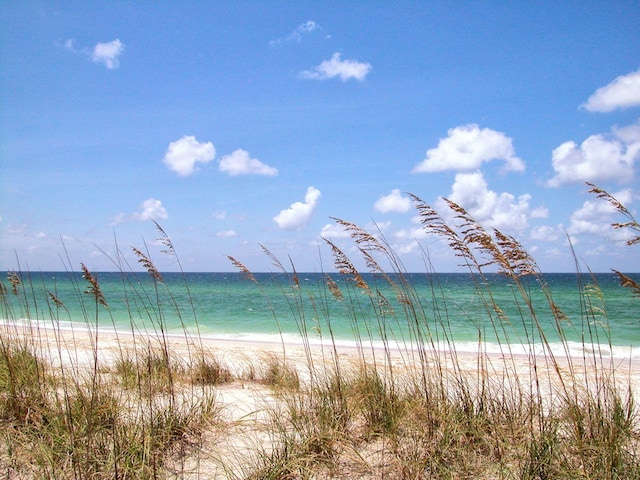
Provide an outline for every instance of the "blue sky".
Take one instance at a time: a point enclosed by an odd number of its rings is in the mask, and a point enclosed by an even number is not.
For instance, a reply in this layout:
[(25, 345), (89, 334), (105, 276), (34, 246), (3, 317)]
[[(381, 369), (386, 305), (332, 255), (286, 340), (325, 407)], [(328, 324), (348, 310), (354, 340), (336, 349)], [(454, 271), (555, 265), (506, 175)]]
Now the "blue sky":
[(232, 255), (257, 272), (273, 269), (260, 247), (261, 243), (287, 264), (289, 256), (299, 271), (331, 270), (332, 258), (321, 237), (330, 238), (350, 253), (351, 243), (330, 217), (338, 217), (381, 232), (410, 271), (423, 271), (426, 251), (438, 272), (460, 271), (458, 261), (442, 242), (421, 230), (406, 192), (415, 194), (450, 218), (441, 196), (461, 204), (486, 228), (497, 228), (518, 238), (545, 271), (576, 271), (568, 237), (579, 260), (595, 271), (640, 271), (640, 250), (623, 245), (628, 236), (607, 226), (623, 219), (587, 191), (586, 180), (609, 190), (637, 216), (640, 193), (637, 170), (640, 159), (640, 4), (636, 2), (399, 2), (49, 1), (7, 0), (0, 7), (0, 269), (58, 270), (84, 262), (91, 270), (111, 270), (117, 244), (125, 261), (136, 264), (128, 246), (147, 247), (161, 270), (178, 269), (175, 259), (161, 253), (152, 219), (160, 223), (171, 237), (185, 271), (233, 271), (225, 255)]

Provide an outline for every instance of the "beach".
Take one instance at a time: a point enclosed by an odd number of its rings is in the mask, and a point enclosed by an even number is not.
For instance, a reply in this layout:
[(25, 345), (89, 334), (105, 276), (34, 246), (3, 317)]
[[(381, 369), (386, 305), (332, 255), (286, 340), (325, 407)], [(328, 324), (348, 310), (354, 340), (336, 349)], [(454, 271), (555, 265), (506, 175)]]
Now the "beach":
[[(61, 328), (4, 324), (0, 331), (5, 343), (9, 339), (29, 345), (52, 371), (64, 372), (68, 378), (87, 379), (97, 370), (102, 381), (117, 385), (115, 367), (122, 358), (138, 358), (151, 351), (166, 351), (174, 364), (184, 371), (203, 359), (213, 359), (229, 373), (228, 379), (217, 384), (194, 386), (184, 379), (176, 383), (176, 397), (187, 406), (198, 395), (211, 395), (215, 403), (216, 417), (198, 435), (198, 446), (188, 453), (167, 459), (166, 469), (180, 470), (180, 478), (244, 478), (247, 468), (259, 461), (271, 447), (278, 448), (278, 437), (273, 430), (274, 414), (276, 418), (288, 415), (291, 399), (278, 385), (265, 381), (265, 371), (274, 366), (274, 359), (297, 372), (299, 383), (295, 391), (309, 391), (313, 383), (321, 383), (335, 373), (338, 364), (346, 378), (365, 364), (387, 379), (391, 376), (397, 384), (411, 385), (418, 377), (425, 364), (437, 378), (447, 383), (452, 398), (459, 395), (460, 379), (466, 379), (465, 387), (473, 397), (486, 394), (485, 389), (491, 389), (503, 399), (516, 400), (509, 394), (518, 390), (525, 394), (540, 395), (545, 409), (551, 410), (572, 395), (581, 398), (585, 390), (614, 384), (621, 398), (640, 398), (640, 362), (636, 359), (603, 358), (598, 356), (572, 357), (555, 357), (512, 354), (424, 351), (422, 356), (413, 351), (339, 345), (305, 345), (300, 343), (215, 339), (204, 336), (141, 334), (92, 329), (83, 327)], [(344, 467), (363, 478), (378, 478), (385, 470), (384, 463), (388, 461), (376, 441), (362, 444), (362, 453), (367, 453), (367, 459), (349, 460), (353, 465)]]

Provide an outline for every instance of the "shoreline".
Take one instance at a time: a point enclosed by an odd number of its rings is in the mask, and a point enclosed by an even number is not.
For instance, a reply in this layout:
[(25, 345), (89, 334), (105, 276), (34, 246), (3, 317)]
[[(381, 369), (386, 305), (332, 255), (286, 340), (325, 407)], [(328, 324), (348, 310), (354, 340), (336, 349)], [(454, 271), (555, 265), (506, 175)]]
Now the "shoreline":
[[(226, 333), (198, 332), (198, 327), (189, 328), (185, 331), (172, 329), (162, 332), (148, 330), (116, 328), (109, 326), (97, 327), (87, 323), (62, 321), (55, 323), (51, 320), (20, 320), (0, 320), (0, 329), (10, 326), (21, 329), (33, 329), (56, 330), (63, 332), (96, 331), (102, 334), (128, 336), (153, 336), (162, 334), (166, 337), (175, 339), (196, 338), (209, 342), (234, 343), (280, 347), (284, 345), (292, 347), (303, 347), (306, 341), (313, 348), (333, 348), (334, 343), (338, 349), (358, 349), (358, 341), (344, 338), (335, 338), (333, 343), (328, 337), (310, 336), (305, 340), (299, 333), (252, 333), (248, 332)], [(526, 344), (522, 343), (501, 344), (496, 342), (460, 341), (447, 342), (435, 341), (425, 343), (427, 350), (446, 354), (451, 352), (464, 355), (477, 355), (500, 356), (506, 353), (518, 357), (544, 356), (552, 353), (554, 357), (580, 359), (597, 356), (614, 361), (627, 361), (640, 364), (640, 346), (581, 342), (571, 340), (564, 342), (552, 342), (546, 347), (541, 343)], [(361, 344), (376, 350), (406, 351), (419, 350), (418, 344), (392, 340), (385, 342), (379, 339), (362, 339)]]
[(110, 365), (124, 352), (132, 352), (141, 346), (166, 345), (177, 359), (187, 362), (193, 361), (195, 352), (213, 356), (230, 365), (235, 375), (240, 375), (242, 369), (247, 363), (259, 361), (268, 355), (280, 355), (299, 371), (308, 370), (307, 362), (311, 359), (325, 363), (336, 353), (339, 360), (355, 364), (363, 362), (409, 371), (418, 367), (417, 355), (423, 352), (428, 364), (443, 366), (445, 370), (465, 372), (469, 375), (478, 375), (482, 369), (488, 368), (492, 372), (483, 372), (503, 377), (515, 374), (519, 381), (531, 380), (532, 375), (549, 378), (550, 383), (557, 384), (559, 372), (572, 373), (587, 383), (594, 367), (618, 378), (621, 391), (628, 389), (636, 399), (640, 398), (640, 358), (632, 356), (626, 357), (604, 356), (592, 351), (579, 355), (557, 355), (533, 350), (529, 353), (515, 352), (505, 346), (501, 352), (483, 350), (433, 349), (430, 345), (420, 352), (405, 345), (397, 348), (363, 342), (360, 346), (355, 344), (309, 342), (307, 347), (302, 341), (292, 342), (285, 339), (265, 339), (229, 338), (189, 334), (122, 331), (104, 328), (96, 330), (84, 325), (78, 328), (40, 323), (27, 325), (12, 323), (0, 323), (0, 335), (14, 335), (19, 339), (37, 340), (37, 349), (55, 363), (62, 363), (77, 367), (85, 366), (96, 359)]

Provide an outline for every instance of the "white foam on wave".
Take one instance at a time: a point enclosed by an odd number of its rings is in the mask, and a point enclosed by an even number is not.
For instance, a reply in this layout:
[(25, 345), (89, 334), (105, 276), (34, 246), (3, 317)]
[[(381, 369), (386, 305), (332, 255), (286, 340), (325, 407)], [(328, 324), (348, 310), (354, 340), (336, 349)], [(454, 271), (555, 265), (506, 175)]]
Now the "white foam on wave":
[[(541, 356), (549, 354), (559, 357), (590, 357), (624, 359), (640, 359), (640, 347), (573, 342), (561, 342), (551, 343), (546, 346), (542, 344), (508, 344), (468, 342), (462, 342), (448, 343), (442, 342), (429, 344), (426, 348), (436, 351), (455, 351), (460, 353), (483, 354)], [(281, 343), (293, 345), (303, 345), (306, 341), (298, 334), (260, 334), (248, 333), (220, 334), (213, 334), (203, 335), (203, 337), (214, 339), (243, 341), (263, 343)], [(333, 343), (339, 347), (355, 347), (362, 345), (379, 349), (389, 348), (393, 350), (418, 350), (418, 346), (414, 344), (408, 344), (390, 341), (385, 345), (384, 341), (358, 342), (352, 340), (336, 339)], [(331, 340), (316, 338), (306, 340), (310, 345), (319, 346), (323, 345), (327, 346), (332, 344)]]

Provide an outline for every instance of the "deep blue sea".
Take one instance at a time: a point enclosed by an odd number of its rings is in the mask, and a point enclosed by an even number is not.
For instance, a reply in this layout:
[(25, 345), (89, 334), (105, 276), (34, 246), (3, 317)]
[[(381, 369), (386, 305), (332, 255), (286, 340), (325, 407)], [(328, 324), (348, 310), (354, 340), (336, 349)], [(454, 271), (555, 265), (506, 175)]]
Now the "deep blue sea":
[[(543, 337), (561, 353), (568, 348), (575, 354), (597, 343), (609, 355), (640, 357), (640, 297), (634, 297), (629, 289), (621, 287), (613, 274), (548, 274), (540, 279), (525, 277), (520, 285), (505, 276), (489, 274), (482, 278), (468, 274), (408, 274), (386, 278), (372, 274), (362, 274), (368, 288), (360, 288), (347, 275), (331, 274), (330, 278), (339, 289), (339, 294), (330, 288), (327, 274), (301, 273), (294, 275), (266, 273), (254, 274), (255, 282), (240, 273), (162, 273), (162, 282), (154, 281), (146, 272), (134, 273), (106, 272), (94, 273), (107, 306), (96, 303), (95, 296), (87, 292), (89, 285), (79, 272), (22, 272), (15, 296), (5, 273), (1, 282), (7, 290), (2, 296), (1, 320), (7, 322), (37, 322), (65, 327), (81, 325), (126, 331), (164, 331), (170, 334), (182, 334), (183, 330), (209, 337), (245, 339), (301, 341), (304, 336), (310, 342), (332, 341), (353, 345), (357, 340), (409, 344), (426, 340), (446, 348), (454, 345), (459, 350), (483, 348), (489, 351), (508, 344), (515, 351), (526, 351), (528, 345), (541, 345)], [(640, 273), (628, 275), (640, 283)]]

